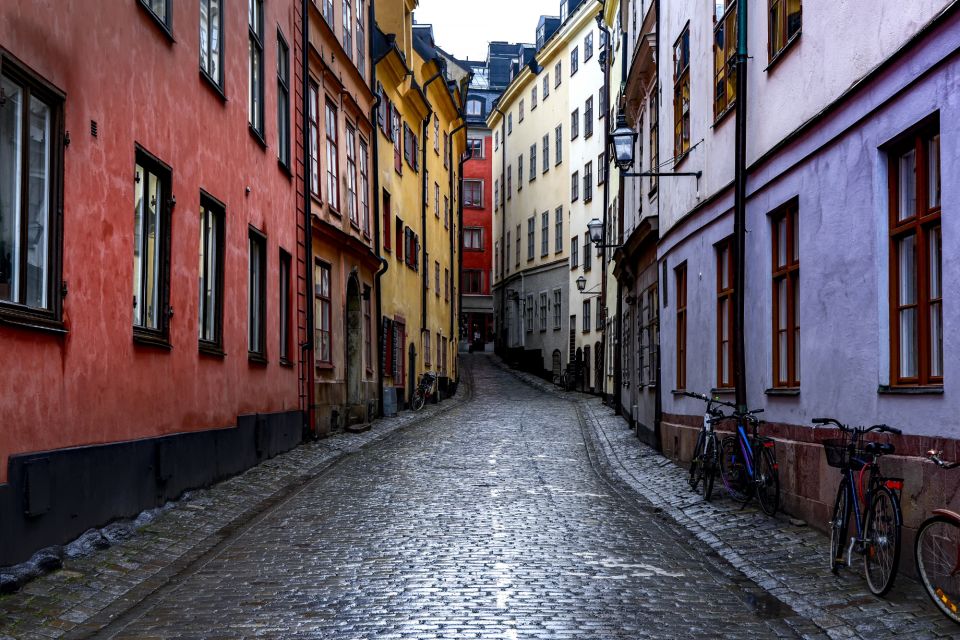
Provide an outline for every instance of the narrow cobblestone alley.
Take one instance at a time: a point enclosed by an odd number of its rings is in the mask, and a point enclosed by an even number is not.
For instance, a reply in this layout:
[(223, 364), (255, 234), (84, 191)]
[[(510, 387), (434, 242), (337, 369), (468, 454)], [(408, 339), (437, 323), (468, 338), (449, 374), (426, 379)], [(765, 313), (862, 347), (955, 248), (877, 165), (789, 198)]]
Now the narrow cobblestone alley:
[(313, 482), (224, 547), (221, 552), (178, 583), (160, 591), (103, 630), (101, 638), (231, 638), (255, 636), (293, 638), (618, 638), (703, 636), (764, 637), (816, 630), (764, 594), (727, 564), (653, 510), (619, 495), (595, 472), (574, 405), (527, 386), (480, 356), (469, 359), (474, 397), (453, 410), (356, 453)]

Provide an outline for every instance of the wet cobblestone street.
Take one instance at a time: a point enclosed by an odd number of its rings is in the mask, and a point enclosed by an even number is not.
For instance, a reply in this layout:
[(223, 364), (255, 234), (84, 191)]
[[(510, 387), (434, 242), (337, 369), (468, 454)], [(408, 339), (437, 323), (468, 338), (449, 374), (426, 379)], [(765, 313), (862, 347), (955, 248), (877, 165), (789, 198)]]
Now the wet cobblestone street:
[(216, 555), (126, 613), (102, 631), (102, 638), (231, 638), (255, 636), (293, 638), (618, 638), (704, 636), (765, 637), (817, 631), (787, 608), (777, 604), (718, 557), (651, 508), (621, 496), (595, 472), (574, 404), (543, 394), (477, 356), (470, 363), (474, 397), (457, 408), (348, 457), (228, 543)]

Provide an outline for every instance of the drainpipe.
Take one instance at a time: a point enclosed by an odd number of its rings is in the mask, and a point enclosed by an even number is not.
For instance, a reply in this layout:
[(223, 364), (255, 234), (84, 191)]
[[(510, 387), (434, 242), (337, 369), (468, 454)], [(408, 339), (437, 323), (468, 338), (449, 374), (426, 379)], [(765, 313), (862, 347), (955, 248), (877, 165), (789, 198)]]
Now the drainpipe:
[[(507, 115), (495, 104), (492, 109), (501, 115), (501, 136), (502, 151), (501, 174), (501, 193), (505, 194), (507, 186), (505, 172), (507, 164), (507, 134), (506, 127)], [(500, 280), (500, 327), (494, 327), (502, 334), (506, 326), (505, 317), (506, 313), (505, 294), (506, 288), (505, 273), (503, 267), (504, 261), (500, 261)], [(501, 204), (501, 234), (500, 238), (501, 250), (502, 257), (507, 248), (503, 244), (505, 239), (506, 221), (507, 216), (506, 207), (507, 198), (504, 196), (499, 204)], [(505, 340), (498, 334), (495, 338), (495, 345), (500, 344), (500, 355), (504, 356)], [(494, 260), (499, 260), (498, 256), (494, 255)], [(493, 271), (496, 272), (496, 264)]]
[[(609, 169), (609, 157), (610, 135), (609, 119), (610, 93), (610, 32), (603, 22), (602, 11), (597, 17), (597, 21), (600, 31), (605, 34), (602, 56), (604, 105), (603, 124), (604, 129), (603, 136), (604, 145), (603, 152), (603, 170), (605, 174), (603, 189), (603, 225), (601, 237), (602, 254), (601, 263), (601, 302), (603, 310), (603, 320), (601, 332), (601, 362), (605, 363), (607, 356), (607, 344), (609, 339), (607, 327), (607, 248), (608, 240), (607, 236), (610, 176), (606, 175)], [(607, 401), (605, 365), (602, 371), (598, 372), (598, 379), (602, 382), (600, 386), (600, 395), (603, 402)], [(613, 364), (615, 372), (619, 365), (616, 360)]]
[(304, 433), (317, 437), (314, 400), (314, 310), (311, 298), (314, 290), (313, 271), (311, 195), (306, 163), (310, 157), (309, 142), (309, 43), (308, 0), (301, 0), (301, 10), (302, 30), (301, 37), (302, 107), (303, 157), (305, 161), (303, 172), (303, 210), (305, 265), (305, 284), (307, 291), (305, 308), (306, 330), (306, 339), (300, 346), (301, 366), (304, 372), (304, 383), (306, 387), (306, 405)]
[[(661, 442), (661, 427), (663, 411), (662, 396), (662, 391), (664, 387), (662, 380), (662, 351), (660, 347), (660, 341), (658, 341), (657, 354), (657, 374), (655, 386), (655, 406), (653, 430), (654, 448), (661, 453), (663, 449)], [(661, 86), (659, 82), (659, 59), (661, 26), (660, 0), (654, 0), (654, 5), (656, 16), (655, 34), (656, 46), (654, 53), (656, 74), (658, 79), (655, 88), (655, 106), (659, 114)], [(657, 272), (657, 282), (662, 273), (658, 259), (654, 261)], [(657, 203), (657, 219), (659, 224), (660, 210), (660, 202), (658, 194)], [(662, 326), (660, 319), (660, 309), (657, 310), (658, 325)], [(657, 171), (656, 167), (650, 167), (651, 171)], [(657, 143), (659, 146), (659, 131), (658, 129)], [(668, 282), (664, 282), (663, 287), (668, 286)], [(658, 294), (658, 305), (661, 299)]]
[(737, 11), (736, 100), (735, 188), (734, 197), (734, 294), (734, 376), (737, 408), (741, 411), (746, 411), (747, 405), (745, 358), (744, 329), (745, 309), (745, 235), (746, 137), (747, 115), (747, 62), (748, 58), (747, 41), (747, 2), (740, 1), (737, 7)]
[[(381, 279), (388, 269), (389, 263), (382, 254), (381, 231), (382, 218), (379, 167), (379, 135), (377, 131), (378, 113), (383, 99), (377, 88), (376, 67), (380, 60), (373, 57), (373, 39), (372, 34), (368, 39), (368, 58), (371, 62), (370, 87), (375, 96), (375, 102), (372, 108), (372, 121), (374, 126), (372, 152), (372, 156), (375, 160), (372, 164), (375, 168), (373, 173), (374, 235), (375, 249), (380, 265), (374, 277), (376, 332), (378, 361), (376, 365), (377, 372), (377, 391), (378, 415), (384, 416), (384, 384), (385, 372), (383, 371), (384, 353), (386, 342), (383, 332)], [(373, 29), (377, 28), (375, 14), (375, 2), (369, 2), (368, 23)], [(384, 126), (391, 126), (386, 121)]]
[[(455, 245), (458, 249), (457, 274), (456, 282), (461, 285), (457, 289), (457, 295), (451, 297), (450, 325), (451, 339), (456, 335), (454, 331), (457, 310), (462, 310), (462, 240), (463, 230), (462, 184), (463, 164), (471, 155), (469, 147), (466, 153), (462, 154), (459, 163), (457, 191), (458, 201), (458, 213), (455, 225), (453, 220), (450, 221), (450, 251), (451, 281), (453, 277), (454, 255)], [(450, 140), (447, 151), (449, 171), (449, 191), (452, 197), (454, 193), (453, 168), (453, 136), (469, 125), (462, 114), (460, 115), (463, 122), (448, 134)]]
[[(427, 330), (427, 285), (430, 276), (429, 272), (427, 244), (427, 228), (426, 224), (428, 204), (427, 146), (429, 125), (434, 113), (433, 108), (428, 105), (428, 112), (422, 123), (421, 175), (422, 189), (421, 225), (422, 239), (421, 261), (423, 268), (423, 274), (421, 288), (421, 334), (419, 338), (423, 339), (423, 332)], [(438, 71), (425, 82), (422, 89), (425, 98), (427, 98), (429, 85), (443, 75), (443, 65), (441, 59), (435, 58), (433, 62), (439, 66)], [(426, 103), (429, 105), (429, 98)]]

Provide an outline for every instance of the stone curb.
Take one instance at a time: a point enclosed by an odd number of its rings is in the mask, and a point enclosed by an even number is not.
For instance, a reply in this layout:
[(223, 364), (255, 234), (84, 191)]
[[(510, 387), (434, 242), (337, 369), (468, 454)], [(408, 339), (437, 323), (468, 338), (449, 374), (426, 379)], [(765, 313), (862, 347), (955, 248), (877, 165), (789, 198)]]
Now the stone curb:
[(359, 434), (339, 433), (321, 440), (305, 442), (238, 475), (204, 489), (185, 493), (182, 498), (161, 508), (141, 526), (132, 527), (132, 534), (106, 549), (95, 549), (80, 557), (64, 559), (62, 568), (28, 581), (17, 593), (0, 597), (0, 640), (23, 638), (89, 637), (187, 574), (195, 564), (214, 553), (349, 455), (457, 408), (473, 398), (472, 380), (466, 375), (456, 396), (417, 412), (405, 412), (394, 418), (381, 418), (373, 422), (370, 430)]

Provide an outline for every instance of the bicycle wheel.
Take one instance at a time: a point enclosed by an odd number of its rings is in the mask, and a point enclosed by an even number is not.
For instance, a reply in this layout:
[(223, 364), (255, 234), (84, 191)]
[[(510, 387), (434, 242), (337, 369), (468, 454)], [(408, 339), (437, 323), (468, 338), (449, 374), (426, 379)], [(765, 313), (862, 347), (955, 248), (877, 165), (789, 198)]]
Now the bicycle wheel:
[(957, 571), (960, 561), (960, 524), (946, 516), (934, 516), (924, 521), (918, 531), (915, 546), (915, 555), (918, 574), (927, 593), (936, 604), (941, 612), (956, 623), (960, 623), (960, 576)]
[(836, 574), (843, 565), (849, 518), (849, 492), (847, 479), (843, 478), (840, 483), (830, 523), (830, 568), (832, 573)]
[(425, 403), (425, 396), (423, 392), (419, 389), (417, 389), (414, 394), (414, 396), (411, 405), (413, 411), (418, 411), (422, 409)]
[(695, 491), (703, 475), (703, 454), (705, 442), (705, 432), (701, 429), (696, 443), (690, 465), (689, 474), (689, 484), (691, 489)]
[[(754, 489), (762, 510), (769, 516), (774, 516), (779, 508), (780, 499), (778, 469), (774, 457), (769, 448), (763, 447), (755, 473)], [(757, 444), (762, 447), (762, 442)]]
[(885, 595), (893, 585), (898, 569), (900, 553), (902, 518), (898, 498), (888, 487), (880, 486), (876, 490), (869, 508), (865, 529), (864, 568), (869, 588), (874, 595), (881, 596)]
[(703, 495), (706, 502), (711, 500), (718, 463), (718, 457), (716, 436), (712, 434), (706, 437), (704, 454), (702, 463), (703, 473)]
[(747, 493), (749, 478), (748, 473), (743, 461), (737, 436), (733, 435), (724, 438), (721, 443), (720, 454), (720, 473), (721, 479), (729, 496), (735, 500), (745, 502), (749, 497)]

